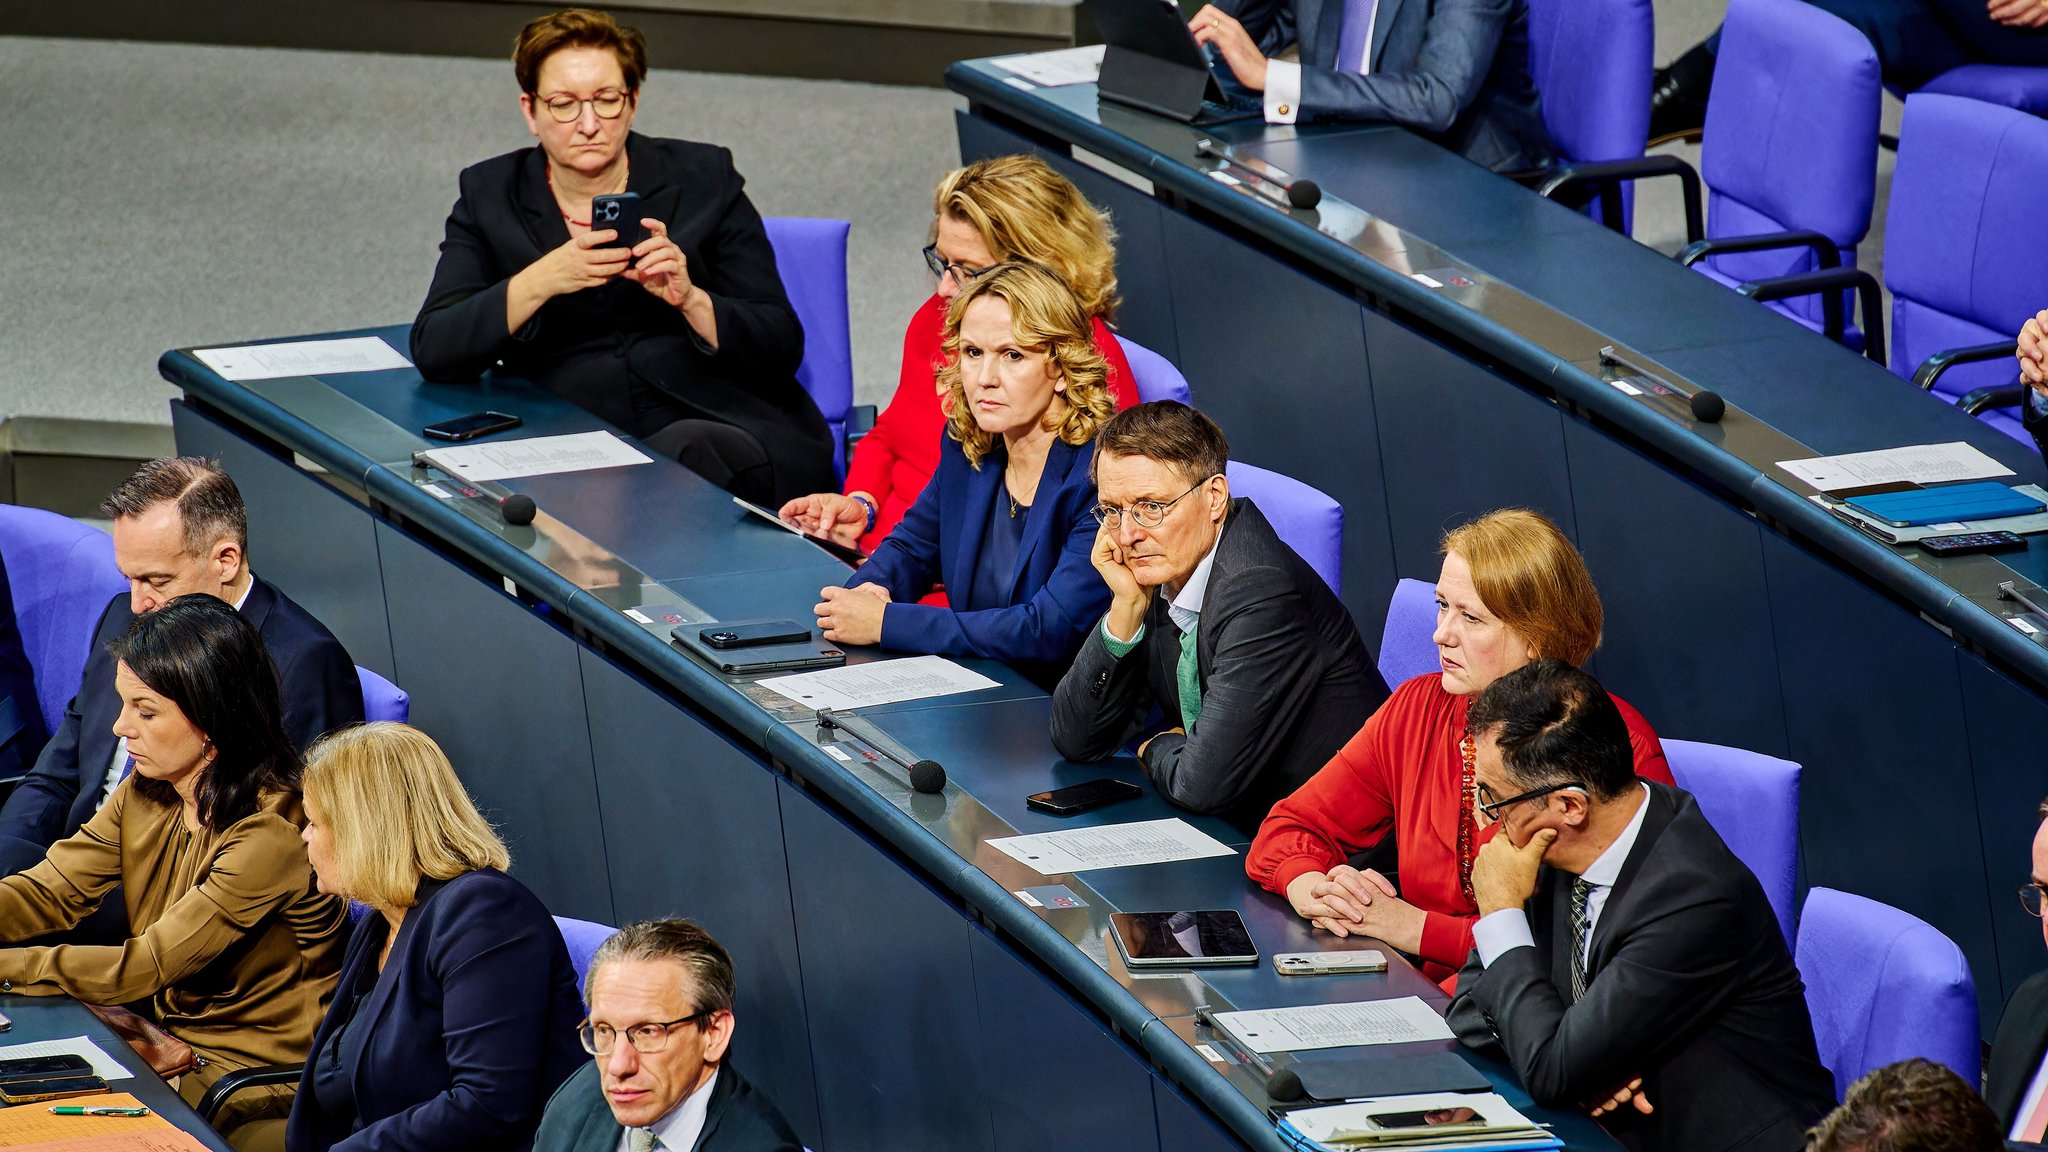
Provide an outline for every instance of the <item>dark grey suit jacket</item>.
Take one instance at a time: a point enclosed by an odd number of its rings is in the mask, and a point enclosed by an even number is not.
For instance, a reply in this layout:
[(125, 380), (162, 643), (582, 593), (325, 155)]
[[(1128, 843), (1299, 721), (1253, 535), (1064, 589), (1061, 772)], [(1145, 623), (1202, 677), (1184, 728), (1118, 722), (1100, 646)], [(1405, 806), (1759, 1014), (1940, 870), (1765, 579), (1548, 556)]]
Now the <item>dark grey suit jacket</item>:
[[(1312, 567), (1282, 542), (1254, 503), (1243, 497), (1232, 501), (1218, 540), (1196, 639), (1202, 702), (1194, 736), (1161, 735), (1147, 747), (1143, 767), (1168, 801), (1197, 812), (1222, 814), (1244, 830), (1254, 831), (1276, 800), (1290, 793), (1330, 759), (1389, 695), (1347, 611)], [(1108, 652), (1098, 619), (1053, 695), (1052, 740), (1063, 757), (1081, 762), (1109, 757), (1140, 730), (1156, 703), (1170, 727), (1183, 727), (1176, 673), (1181, 652), (1180, 633), (1167, 612), (1168, 597), (1155, 593), (1139, 645), (1119, 661)]]
[(2032, 1079), (2048, 1046), (2048, 971), (2029, 978), (2011, 996), (2000, 1018), (1987, 1065), (1983, 1099), (1999, 1117), (2001, 1131), (2009, 1131)]
[[(722, 1066), (711, 1092), (706, 1122), (692, 1149), (674, 1149), (669, 1152), (801, 1152), (800, 1142), (774, 1105), (729, 1066)], [(616, 1152), (623, 1132), (603, 1095), (596, 1063), (589, 1062), (562, 1084), (549, 1101), (532, 1146), (533, 1152)]]
[(1546, 867), (1528, 911), (1535, 947), (1512, 949), (1486, 968), (1475, 951), (1460, 977), (1448, 1022), (1468, 1047), (1502, 1050), (1539, 1106), (1583, 1107), (1639, 1076), (1655, 1111), (1645, 1116), (1627, 1107), (1601, 1121), (1626, 1148), (1678, 1152), (1783, 1152), (1803, 1146), (1803, 1132), (1833, 1107), (1833, 1079), (1819, 1060), (1801, 981), (1767, 898), (1752, 873), (1721, 841), (1688, 792), (1646, 781), (1650, 794), (1644, 824), (1595, 925), (1585, 998), (1568, 1004), (1570, 969), (1569, 892), (1575, 876)]
[(1543, 123), (1529, 65), (1528, 13), (1525, 0), (1378, 0), (1368, 75), (1336, 63), (1345, 0), (1217, 0), (1218, 6), (1237, 17), (1269, 58), (1297, 44), (1302, 68), (1299, 121), (1390, 120), (1426, 134), (1477, 163), (1499, 172), (1535, 168), (1550, 162), (1554, 151)]

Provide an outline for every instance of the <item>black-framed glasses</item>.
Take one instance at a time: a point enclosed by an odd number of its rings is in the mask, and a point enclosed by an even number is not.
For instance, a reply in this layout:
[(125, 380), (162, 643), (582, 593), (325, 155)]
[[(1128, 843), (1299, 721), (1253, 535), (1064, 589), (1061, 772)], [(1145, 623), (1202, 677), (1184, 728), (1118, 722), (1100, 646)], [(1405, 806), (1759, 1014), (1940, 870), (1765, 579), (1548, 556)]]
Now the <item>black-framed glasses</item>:
[(937, 243), (933, 242), (924, 247), (921, 251), (928, 268), (935, 278), (942, 278), (949, 272), (953, 273), (956, 285), (964, 285), (971, 280), (986, 274), (998, 266), (994, 264), (980, 268), (976, 268), (955, 262), (948, 262), (937, 252)]
[(584, 105), (589, 105), (598, 118), (608, 120), (620, 117), (631, 100), (631, 93), (616, 90), (605, 90), (588, 99), (581, 99), (562, 93), (545, 99), (535, 97), (535, 102), (547, 111), (552, 119), (560, 123), (571, 123), (579, 118)]
[(1172, 508), (1187, 496), (1206, 484), (1211, 477), (1204, 477), (1171, 501), (1138, 501), (1126, 508), (1099, 502), (1090, 511), (1098, 523), (1115, 531), (1120, 527), (1123, 517), (1128, 516), (1138, 525), (1145, 528), (1159, 528)]
[(1583, 786), (1567, 782), (1550, 785), (1502, 800), (1490, 800), (1491, 790), (1484, 784), (1478, 784), (1476, 790), (1479, 801), (1478, 810), (1490, 821), (1499, 820), (1499, 812), (1506, 807), (1568, 789), (1584, 792)]
[(608, 1055), (615, 1048), (619, 1032), (624, 1031), (633, 1050), (645, 1054), (656, 1053), (664, 1049), (673, 1030), (680, 1026), (701, 1022), (716, 1013), (707, 1009), (669, 1022), (654, 1022), (638, 1024), (622, 1030), (607, 1024), (595, 1024), (587, 1019), (579, 1025), (578, 1034), (582, 1046), (588, 1053), (598, 1056)]
[(2029, 915), (2039, 919), (2043, 916), (2044, 899), (2048, 899), (2048, 886), (2032, 880), (2018, 888), (2018, 893), (2022, 906)]

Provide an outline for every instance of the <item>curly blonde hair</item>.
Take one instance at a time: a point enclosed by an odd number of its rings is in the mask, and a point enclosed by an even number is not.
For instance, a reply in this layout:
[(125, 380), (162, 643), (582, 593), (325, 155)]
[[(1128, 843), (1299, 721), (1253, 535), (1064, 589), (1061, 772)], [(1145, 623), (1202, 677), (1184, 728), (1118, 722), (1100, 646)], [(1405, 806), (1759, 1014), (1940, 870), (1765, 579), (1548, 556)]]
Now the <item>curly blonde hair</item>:
[(1007, 262), (976, 278), (952, 299), (946, 315), (943, 343), (944, 364), (936, 377), (947, 407), (948, 435), (959, 443), (975, 469), (994, 450), (998, 437), (977, 425), (966, 398), (960, 355), (962, 317), (974, 301), (991, 298), (1005, 301), (1011, 312), (1011, 334), (1021, 347), (1044, 353), (1066, 381), (1066, 389), (1047, 410), (1045, 427), (1071, 446), (1088, 443), (1116, 411), (1108, 386), (1108, 363), (1094, 345), (1091, 319), (1069, 286), (1053, 272), (1031, 264)]
[(1088, 315), (1111, 320), (1117, 307), (1114, 240), (1116, 235), (1107, 215), (1088, 201), (1067, 178), (1033, 155), (1008, 155), (981, 160), (946, 174), (935, 191), (934, 213), (974, 227), (998, 262), (1028, 262), (1048, 268), (1066, 281)]

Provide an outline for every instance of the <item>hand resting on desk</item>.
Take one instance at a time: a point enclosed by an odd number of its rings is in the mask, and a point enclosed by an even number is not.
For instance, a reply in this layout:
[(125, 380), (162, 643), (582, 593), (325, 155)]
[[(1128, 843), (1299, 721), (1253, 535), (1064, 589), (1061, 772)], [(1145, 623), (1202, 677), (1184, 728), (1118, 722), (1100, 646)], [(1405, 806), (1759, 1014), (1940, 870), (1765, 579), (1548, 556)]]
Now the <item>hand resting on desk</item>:
[(813, 608), (825, 639), (841, 644), (872, 645), (880, 642), (884, 612), (891, 599), (889, 591), (878, 583), (869, 582), (850, 588), (829, 585), (821, 590), (822, 601)]

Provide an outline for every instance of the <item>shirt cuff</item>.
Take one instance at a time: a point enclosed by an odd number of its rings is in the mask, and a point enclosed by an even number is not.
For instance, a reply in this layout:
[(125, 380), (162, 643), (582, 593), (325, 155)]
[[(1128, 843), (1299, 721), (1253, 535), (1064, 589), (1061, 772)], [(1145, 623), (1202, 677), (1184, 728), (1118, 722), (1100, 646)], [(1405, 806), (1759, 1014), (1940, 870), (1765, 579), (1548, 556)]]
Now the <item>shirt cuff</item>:
[(1268, 60), (1266, 85), (1263, 95), (1265, 121), (1270, 124), (1295, 124), (1298, 115), (1301, 86), (1301, 66), (1298, 62), (1281, 60)]
[(1100, 629), (1104, 645), (1113, 658), (1120, 660), (1136, 647), (1145, 635), (1145, 624), (1141, 621), (1134, 635), (1128, 640), (1119, 640), (1113, 635), (1108, 627), (1108, 617), (1105, 613)]
[(2040, 392), (2030, 386), (2026, 386), (2024, 394), (2025, 400), (2024, 404), (2026, 416), (2033, 421), (2038, 422), (2048, 417), (2048, 398), (2044, 398)]
[(1473, 926), (1474, 943), (1480, 955), (1483, 966), (1490, 968), (1500, 956), (1515, 948), (1535, 946), (1525, 911), (1518, 908), (1506, 908), (1482, 917)]

